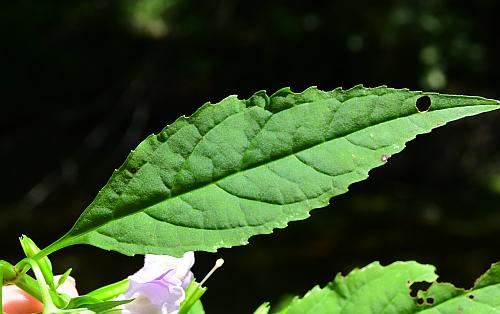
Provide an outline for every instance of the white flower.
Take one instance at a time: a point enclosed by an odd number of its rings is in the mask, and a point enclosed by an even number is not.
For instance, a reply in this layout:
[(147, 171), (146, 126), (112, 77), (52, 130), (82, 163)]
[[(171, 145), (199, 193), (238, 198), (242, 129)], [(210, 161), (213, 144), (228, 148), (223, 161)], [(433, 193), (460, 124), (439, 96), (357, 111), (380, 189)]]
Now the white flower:
[(131, 303), (125, 304), (121, 307), (123, 314), (177, 314), (181, 304), (185, 297), (185, 291), (194, 276), (190, 270), (194, 263), (194, 252), (186, 252), (182, 258), (177, 258), (164, 255), (146, 255), (144, 266), (136, 273), (129, 277), (129, 289), (117, 299), (121, 300), (128, 299), (134, 299)]

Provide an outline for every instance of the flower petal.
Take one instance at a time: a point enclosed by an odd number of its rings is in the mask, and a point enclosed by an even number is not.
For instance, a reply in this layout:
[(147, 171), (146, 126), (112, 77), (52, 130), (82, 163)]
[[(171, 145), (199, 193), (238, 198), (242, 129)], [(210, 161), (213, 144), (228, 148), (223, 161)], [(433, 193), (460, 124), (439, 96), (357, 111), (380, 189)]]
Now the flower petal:
[(177, 314), (180, 308), (180, 305), (185, 298), (185, 290), (193, 278), (193, 274), (190, 270), (194, 263), (194, 252), (186, 252), (182, 258), (177, 258), (168, 256), (152, 255), (146, 255), (145, 260), (144, 267), (133, 275), (129, 277), (129, 289), (117, 299), (134, 299), (133, 301), (122, 306), (123, 314)]

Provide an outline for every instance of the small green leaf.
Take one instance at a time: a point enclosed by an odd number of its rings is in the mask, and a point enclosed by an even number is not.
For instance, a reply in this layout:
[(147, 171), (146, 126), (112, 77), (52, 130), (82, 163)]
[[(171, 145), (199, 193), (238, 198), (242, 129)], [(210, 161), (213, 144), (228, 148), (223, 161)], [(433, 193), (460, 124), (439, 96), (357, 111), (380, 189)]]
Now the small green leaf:
[(126, 304), (131, 302), (132, 300), (107, 301), (101, 301), (97, 299), (90, 297), (86, 296), (77, 297), (72, 299), (69, 303), (65, 310), (79, 309), (85, 309), (93, 312), (100, 313), (113, 309), (121, 305)]
[(56, 289), (60, 286), (65, 283), (65, 282), (68, 278), (72, 271), (72, 268), (69, 268), (59, 279), (56, 285)]
[(105, 301), (97, 303), (83, 305), (83, 307), (91, 311), (93, 311), (97, 313), (102, 313), (115, 308), (121, 305), (126, 304), (132, 301), (133, 300), (123, 300), (119, 301)]
[(271, 233), (274, 228), (284, 228), (291, 221), (307, 218), (311, 209), (327, 206), (332, 197), (346, 192), (349, 185), (367, 178), (370, 170), (386, 163), (389, 157), (401, 151), (406, 142), (447, 122), (499, 108), (499, 102), (479, 97), (444, 95), (383, 87), (369, 88), (358, 86), (348, 90), (337, 89), (327, 92), (312, 88), (296, 94), (285, 88), (270, 96), (260, 91), (245, 101), (231, 96), (214, 105), (209, 103), (203, 106), (190, 117), (181, 117), (158, 134), (147, 137), (128, 157), (66, 235), (41, 253), (45, 255), (71, 244), (88, 244), (129, 255), (150, 253), (180, 256), (185, 252), (194, 250), (213, 251), (219, 248), (245, 244), (252, 235)]
[(92, 304), (96, 304), (101, 302), (103, 301), (89, 296), (87, 295), (82, 295), (84, 296), (79, 296), (71, 299), (67, 306), (66, 305), (65, 309), (74, 309), (79, 308), (84, 306), (82, 305)]

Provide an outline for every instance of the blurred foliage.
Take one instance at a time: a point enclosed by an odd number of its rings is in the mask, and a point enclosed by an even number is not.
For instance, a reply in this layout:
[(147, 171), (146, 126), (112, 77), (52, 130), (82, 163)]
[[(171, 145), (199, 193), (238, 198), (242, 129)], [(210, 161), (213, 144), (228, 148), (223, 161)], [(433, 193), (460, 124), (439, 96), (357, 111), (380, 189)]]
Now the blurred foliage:
[[(26, 233), (42, 247), (63, 234), (127, 154), (145, 135), (156, 132), (182, 114), (188, 115), (206, 101), (217, 101), (235, 92), (244, 98), (263, 88), (271, 92), (286, 85), (297, 91), (314, 84), (325, 90), (363, 83), (367, 86), (385, 85), (500, 98), (500, 54), (496, 31), (500, 3), (493, 0), (461, 1), (442, 0), (342, 1), (267, 1), (121, 0), (78, 0), (70, 1), (15, 1), (0, 4), (0, 26), (2, 30), (0, 83), (2, 103), (0, 148), (3, 168), (0, 213), (3, 258), (16, 262), (22, 255), (16, 236)], [(383, 263), (412, 259), (436, 265), (445, 280), (468, 285), (493, 262), (500, 260), (498, 251), (500, 226), (500, 135), (497, 131), (498, 112), (456, 123), (415, 140), (402, 154), (392, 157), (387, 166), (373, 171), (369, 180), (353, 186), (348, 194), (338, 197), (329, 208), (314, 211), (311, 218), (268, 236), (254, 237), (249, 245), (219, 252), (227, 263), (208, 284), (209, 290), (204, 299), (208, 313), (248, 313), (264, 300), (277, 302), (285, 293), (302, 294), (317, 283), (324, 284), (336, 273), (380, 259)], [(82, 292), (135, 272), (141, 263), (140, 256), (132, 259), (88, 247), (75, 247), (54, 255), (54, 266), (61, 271), (72, 265)], [(195, 271), (202, 278), (217, 256), (200, 252)]]

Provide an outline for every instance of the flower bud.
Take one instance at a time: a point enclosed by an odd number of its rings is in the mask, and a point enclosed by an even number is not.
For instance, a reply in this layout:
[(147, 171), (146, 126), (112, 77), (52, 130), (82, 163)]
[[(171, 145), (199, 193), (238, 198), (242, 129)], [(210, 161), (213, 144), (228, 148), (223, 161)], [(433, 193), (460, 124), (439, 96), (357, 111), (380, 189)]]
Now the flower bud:
[[(49, 286), (55, 290), (54, 280), (52, 270), (52, 266), (50, 261), (47, 256), (45, 256), (39, 260), (37, 260), (37, 264), (38, 264), (46, 281), (49, 285)], [(32, 258), (41, 251), (31, 239), (25, 235), (21, 235), (20, 242), (24, 252), (28, 258)]]

